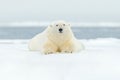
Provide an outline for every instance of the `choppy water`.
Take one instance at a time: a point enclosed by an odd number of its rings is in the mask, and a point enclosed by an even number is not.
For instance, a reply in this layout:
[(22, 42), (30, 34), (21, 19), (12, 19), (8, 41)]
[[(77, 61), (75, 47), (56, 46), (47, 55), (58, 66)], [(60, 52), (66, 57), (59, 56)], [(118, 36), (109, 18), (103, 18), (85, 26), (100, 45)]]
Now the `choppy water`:
[[(120, 38), (120, 29), (119, 27), (113, 28), (114, 27), (109, 28), (105, 27), (73, 27), (72, 29), (76, 37), (80, 39), (87, 39), (102, 38)], [(41, 32), (46, 28), (44, 27), (0, 27), (0, 39), (29, 39), (36, 35), (37, 34)]]

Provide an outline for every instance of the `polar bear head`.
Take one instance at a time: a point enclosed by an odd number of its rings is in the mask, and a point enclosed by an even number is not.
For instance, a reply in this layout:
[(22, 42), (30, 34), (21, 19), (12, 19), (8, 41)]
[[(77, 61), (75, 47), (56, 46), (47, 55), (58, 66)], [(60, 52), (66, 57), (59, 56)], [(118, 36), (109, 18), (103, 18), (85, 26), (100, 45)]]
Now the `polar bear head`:
[(61, 34), (59, 35), (65, 34), (63, 35), (68, 34), (72, 32), (71, 29), (71, 25), (68, 23), (64, 21), (55, 21), (57, 22), (53, 22), (49, 27), (50, 31), (55, 34)]

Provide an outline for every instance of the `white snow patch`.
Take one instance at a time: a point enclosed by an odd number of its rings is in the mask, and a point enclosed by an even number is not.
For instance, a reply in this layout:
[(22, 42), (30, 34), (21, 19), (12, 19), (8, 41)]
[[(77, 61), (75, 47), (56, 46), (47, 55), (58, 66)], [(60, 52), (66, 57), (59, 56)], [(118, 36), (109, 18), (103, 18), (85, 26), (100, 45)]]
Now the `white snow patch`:
[(71, 54), (58, 54), (44, 55), (38, 52), (31, 52), (28, 50), (28, 46), (27, 44), (29, 40), (0, 40), (0, 80), (120, 80), (120, 40), (118, 39), (109, 38), (107, 39), (97, 39), (85, 40), (81, 40), (85, 46), (86, 49), (83, 51), (79, 53)]

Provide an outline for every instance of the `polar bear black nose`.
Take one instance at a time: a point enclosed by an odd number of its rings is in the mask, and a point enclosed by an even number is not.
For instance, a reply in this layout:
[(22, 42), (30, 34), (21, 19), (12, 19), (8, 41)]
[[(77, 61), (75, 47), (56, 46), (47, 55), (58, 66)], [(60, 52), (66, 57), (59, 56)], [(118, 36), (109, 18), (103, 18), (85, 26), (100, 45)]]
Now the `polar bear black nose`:
[(61, 28), (60, 27), (59, 32), (62, 32), (64, 30)]

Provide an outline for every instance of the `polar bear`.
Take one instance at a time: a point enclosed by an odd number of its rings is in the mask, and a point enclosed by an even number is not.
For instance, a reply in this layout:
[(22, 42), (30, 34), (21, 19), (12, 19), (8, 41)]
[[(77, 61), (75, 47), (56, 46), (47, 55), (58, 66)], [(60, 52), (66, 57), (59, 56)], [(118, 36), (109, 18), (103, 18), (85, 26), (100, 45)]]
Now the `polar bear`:
[(29, 43), (29, 50), (34, 51), (39, 51), (45, 54), (58, 53), (60, 52), (65, 53), (71, 53), (80, 51), (84, 49), (84, 47), (80, 41), (76, 39), (71, 29), (71, 25), (68, 23), (64, 21), (58, 21), (54, 22), (45, 29), (46, 30), (32, 38)]

